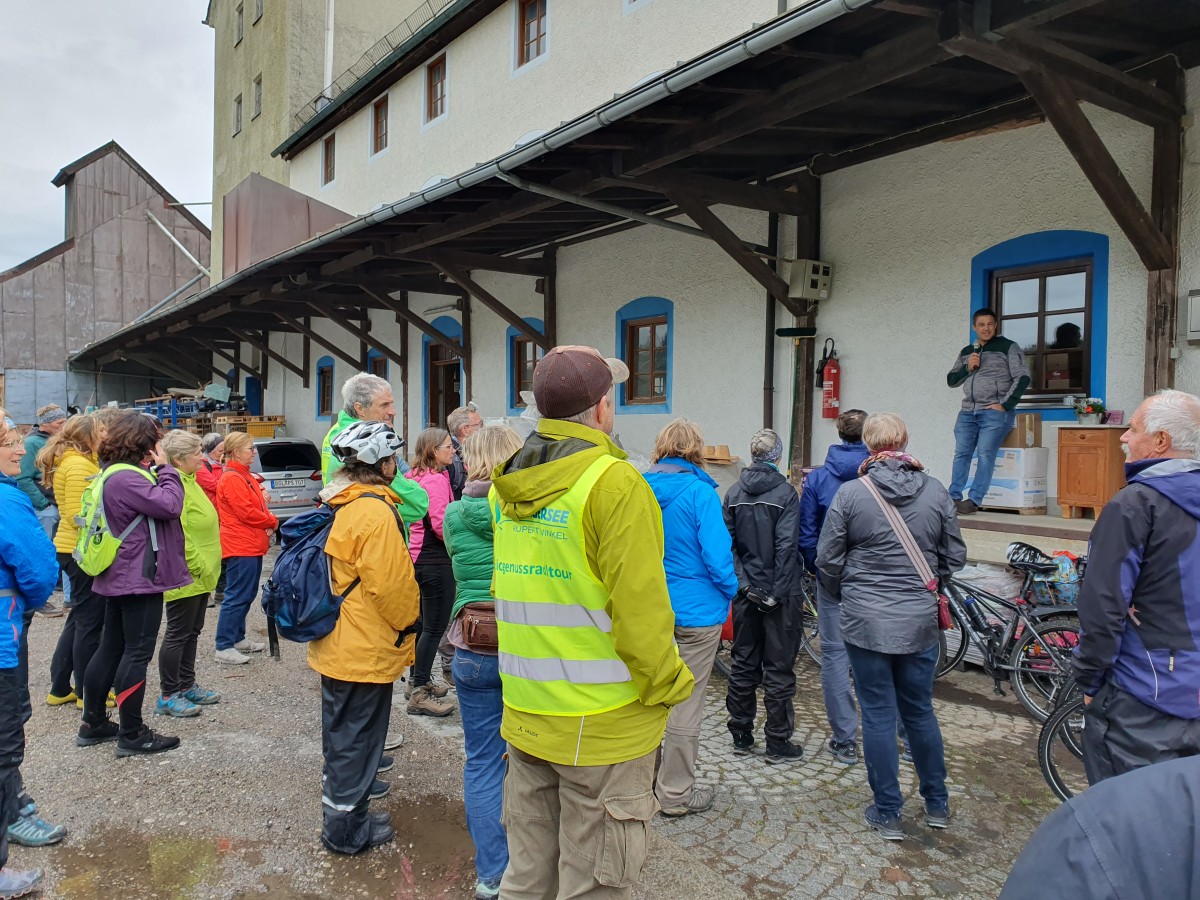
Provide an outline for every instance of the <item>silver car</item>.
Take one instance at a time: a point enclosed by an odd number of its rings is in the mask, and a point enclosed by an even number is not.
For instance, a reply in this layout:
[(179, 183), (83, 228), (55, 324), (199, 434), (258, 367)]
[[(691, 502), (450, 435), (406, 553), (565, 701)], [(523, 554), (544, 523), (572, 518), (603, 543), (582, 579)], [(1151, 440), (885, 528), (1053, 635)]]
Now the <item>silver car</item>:
[(253, 441), (257, 452), (250, 471), (261, 475), (271, 512), (281, 521), (312, 508), (319, 502), (318, 494), (322, 487), (320, 451), (311, 441), (291, 438), (261, 438)]

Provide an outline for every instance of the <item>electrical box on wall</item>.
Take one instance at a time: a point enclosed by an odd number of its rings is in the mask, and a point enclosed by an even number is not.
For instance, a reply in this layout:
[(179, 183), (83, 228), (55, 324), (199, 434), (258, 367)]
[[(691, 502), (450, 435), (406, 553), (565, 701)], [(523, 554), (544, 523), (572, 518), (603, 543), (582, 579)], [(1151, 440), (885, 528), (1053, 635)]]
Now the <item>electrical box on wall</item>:
[(1200, 342), (1200, 290), (1193, 290), (1188, 293), (1185, 326), (1185, 338), (1191, 342)]
[(811, 300), (826, 300), (830, 298), (833, 273), (833, 268), (831, 264), (817, 260), (797, 259), (791, 263), (789, 297)]

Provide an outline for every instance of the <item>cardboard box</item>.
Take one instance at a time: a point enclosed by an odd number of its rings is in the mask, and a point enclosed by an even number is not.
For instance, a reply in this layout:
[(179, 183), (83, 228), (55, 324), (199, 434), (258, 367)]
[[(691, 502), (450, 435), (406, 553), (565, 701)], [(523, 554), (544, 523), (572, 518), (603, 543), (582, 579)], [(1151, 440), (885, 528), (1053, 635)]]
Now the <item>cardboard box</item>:
[(1047, 354), (1044, 358), (1046, 377), (1045, 387), (1049, 390), (1065, 390), (1071, 387), (1072, 381), (1070, 373), (1071, 355), (1065, 352)]
[(1019, 413), (1016, 417), (1014, 428), (1004, 439), (1001, 444), (1001, 448), (1040, 448), (1042, 439), (1042, 425), (1040, 413)]
[[(983, 500), (983, 506), (1017, 509), (1041, 508), (1047, 506), (1047, 472), (1049, 452), (1047, 448), (1003, 448), (998, 452), (991, 485)], [(968, 491), (974, 480), (976, 462), (973, 460), (967, 485)]]

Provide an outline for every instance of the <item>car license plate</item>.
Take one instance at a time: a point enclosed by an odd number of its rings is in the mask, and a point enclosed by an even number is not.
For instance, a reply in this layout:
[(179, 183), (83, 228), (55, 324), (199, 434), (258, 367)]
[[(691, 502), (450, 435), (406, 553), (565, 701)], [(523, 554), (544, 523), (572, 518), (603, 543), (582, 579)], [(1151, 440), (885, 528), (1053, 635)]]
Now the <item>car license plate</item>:
[(275, 490), (280, 490), (292, 488), (300, 488), (306, 485), (307, 479), (277, 479), (272, 481), (272, 488)]

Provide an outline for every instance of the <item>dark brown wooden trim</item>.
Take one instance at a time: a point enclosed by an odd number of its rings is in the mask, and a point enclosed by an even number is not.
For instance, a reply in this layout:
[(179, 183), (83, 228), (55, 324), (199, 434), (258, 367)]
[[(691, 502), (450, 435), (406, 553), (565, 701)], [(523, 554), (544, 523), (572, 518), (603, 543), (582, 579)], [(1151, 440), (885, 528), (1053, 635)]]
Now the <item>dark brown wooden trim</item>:
[[(315, 314), (325, 317), (359, 340), (361, 344), (374, 349), (399, 365), (403, 362), (402, 357), (384, 343), (373, 338), (368, 327), (364, 327), (356, 324), (349, 318), (336, 310), (310, 301), (308, 304)], [(365, 369), (365, 352), (359, 360), (350, 364), (357, 366), (359, 371)]]
[(395, 258), (426, 262), (431, 262), (434, 256), (467, 270), (483, 270), (530, 276), (543, 276), (549, 271), (544, 259), (534, 258), (523, 258), (501, 257), (461, 250), (446, 250), (438, 252), (429, 252), (415, 251), (403, 254), (398, 254)]
[[(310, 388), (311, 378), (311, 338), (306, 334), (302, 334), (302, 360), (301, 365), (304, 371), (303, 382), (303, 386), (306, 390)], [(301, 320), (307, 329), (310, 325), (310, 319), (306, 317)]]
[[(281, 312), (274, 312), (275, 317), (286, 323), (315, 343), (323, 347), (353, 367), (357, 368), (358, 362), (355, 358), (332, 342), (321, 335), (298, 319)], [(322, 310), (321, 316), (325, 315)]]
[[(796, 339), (794, 343), (795, 355), (792, 390), (792, 416), (790, 442), (791, 449), (789, 477), (793, 484), (800, 485), (802, 469), (811, 463), (813, 422), (816, 407), (815, 362), (815, 339)], [(808, 214), (797, 219), (795, 253), (796, 259), (819, 259), (821, 251), (820, 242), (821, 181), (806, 172), (796, 177), (797, 192), (804, 200)], [(794, 319), (796, 327), (814, 327), (817, 323), (817, 304), (813, 303)]]
[(285, 356), (271, 349), (267, 341), (258, 339), (248, 332), (234, 329), (229, 330), (240, 340), (259, 350), (263, 353), (300, 377), (304, 377), (306, 371)]
[(435, 257), (432, 263), (452, 281), (513, 327), (547, 351), (551, 348), (546, 336), (540, 333), (488, 291), (477, 283), (463, 270), (445, 261), (440, 257)]
[(796, 194), (772, 187), (736, 182), (704, 175), (666, 170), (659, 170), (638, 178), (620, 178), (612, 180), (612, 184), (644, 188), (666, 196), (672, 191), (685, 191), (707, 202), (722, 204), (794, 216), (804, 213), (803, 207)]
[(205, 339), (193, 338), (196, 343), (213, 353), (229, 361), (236, 369), (244, 371), (258, 378), (260, 382), (265, 384), (266, 380), (264, 373), (245, 362), (240, 360), (240, 354), (236, 353), (231, 354), (214, 343)]
[(550, 347), (557, 346), (557, 245), (551, 244), (544, 252), (543, 258), (548, 270), (543, 282), (543, 312), (544, 332)]
[(472, 364), (473, 352), (471, 332), (472, 323), (471, 306), (471, 297), (464, 294), (460, 299), (461, 304), (460, 321), (462, 332), (462, 351), (460, 356), (462, 364), (462, 382), (460, 392), (460, 399), (464, 405), (471, 399), (470, 389), (472, 381)]
[(370, 288), (363, 286), (362, 291), (384, 307), (392, 312), (400, 319), (416, 327), (436, 342), (445, 346), (460, 355), (463, 349), (459, 343), (410, 310), (408, 306), (407, 290), (403, 300), (397, 300), (382, 292), (377, 292)]

